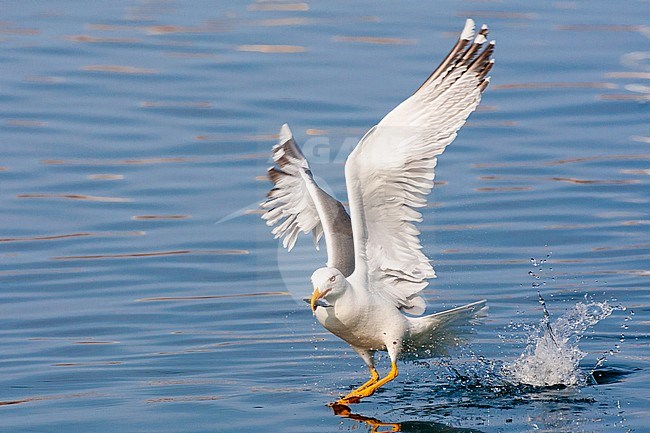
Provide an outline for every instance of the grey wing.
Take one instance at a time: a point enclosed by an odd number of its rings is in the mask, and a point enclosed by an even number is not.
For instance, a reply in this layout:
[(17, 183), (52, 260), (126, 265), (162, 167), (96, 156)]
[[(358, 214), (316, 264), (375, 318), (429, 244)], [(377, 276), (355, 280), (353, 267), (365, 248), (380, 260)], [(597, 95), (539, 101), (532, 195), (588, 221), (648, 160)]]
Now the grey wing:
[(285, 124), (281, 129), (279, 143), (273, 147), (273, 159), (276, 165), (268, 168), (268, 177), (275, 184), (267, 195), (267, 200), (260, 206), (266, 211), (262, 216), (268, 226), (274, 226), (272, 232), (276, 238), (283, 238), (282, 243), (289, 251), (293, 248), (301, 231), (307, 235), (311, 230), (316, 248), (321, 237), (325, 236), (328, 259), (327, 266), (336, 268), (347, 277), (354, 271), (354, 252), (352, 230), (350, 218), (343, 205), (319, 187), (314, 179), (306, 159), (295, 142), (289, 127)]

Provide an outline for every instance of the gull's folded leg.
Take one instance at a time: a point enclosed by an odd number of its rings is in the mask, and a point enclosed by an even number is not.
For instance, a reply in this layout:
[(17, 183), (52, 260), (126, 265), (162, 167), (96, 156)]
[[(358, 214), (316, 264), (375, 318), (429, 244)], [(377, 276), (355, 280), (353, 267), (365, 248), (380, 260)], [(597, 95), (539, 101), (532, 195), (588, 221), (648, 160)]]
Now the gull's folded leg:
[(373, 385), (378, 382), (379, 378), (379, 374), (374, 367), (370, 366), (369, 369), (371, 375), (370, 379), (363, 384), (353, 390), (340, 400), (338, 401), (342, 401), (355, 394), (356, 393), (360, 392), (368, 387)]
[(355, 351), (365, 362), (369, 369), (370, 375), (370, 379), (358, 387), (353, 390), (344, 397), (334, 404), (340, 404), (350, 396), (354, 395), (370, 386), (371, 386), (378, 382), (379, 378), (379, 374), (375, 368), (374, 363), (374, 351), (369, 350), (361, 348), (356, 346), (351, 346)]
[(380, 380), (361, 389), (357, 389), (353, 391), (338, 401), (337, 400), (337, 404), (342, 404), (342, 405), (359, 402), (363, 398), (370, 396), (380, 387), (396, 378), (398, 375), (398, 371), (397, 366), (395, 361), (392, 361), (391, 365), (391, 369), (387, 376), (386, 376)]
[(369, 370), (371, 376), (369, 380), (351, 392), (359, 391), (368, 387), (369, 386), (374, 385), (379, 379), (379, 374), (375, 368), (370, 366)]

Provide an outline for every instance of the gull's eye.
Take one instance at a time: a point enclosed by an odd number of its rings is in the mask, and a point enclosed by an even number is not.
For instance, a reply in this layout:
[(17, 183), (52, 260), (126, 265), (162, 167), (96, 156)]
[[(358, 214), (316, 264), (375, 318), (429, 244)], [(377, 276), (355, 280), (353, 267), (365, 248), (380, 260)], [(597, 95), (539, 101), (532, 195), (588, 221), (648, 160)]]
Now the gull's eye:
[(335, 275), (329, 278), (330, 283), (331, 282), (334, 282), (336, 280), (336, 276)]

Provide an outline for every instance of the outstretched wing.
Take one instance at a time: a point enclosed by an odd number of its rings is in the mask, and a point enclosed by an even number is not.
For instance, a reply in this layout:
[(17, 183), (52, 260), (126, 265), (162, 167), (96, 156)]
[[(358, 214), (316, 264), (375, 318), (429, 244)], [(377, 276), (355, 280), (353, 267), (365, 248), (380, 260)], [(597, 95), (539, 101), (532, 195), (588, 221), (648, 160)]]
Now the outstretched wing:
[(300, 230), (307, 235), (311, 230), (316, 248), (321, 237), (325, 235), (328, 258), (327, 266), (336, 268), (347, 277), (354, 271), (354, 257), (352, 231), (350, 218), (343, 205), (320, 188), (314, 180), (306, 159), (296, 144), (288, 125), (284, 124), (281, 129), (279, 143), (273, 147), (273, 159), (276, 165), (268, 168), (268, 177), (275, 185), (267, 195), (267, 200), (260, 205), (266, 211), (262, 216), (268, 226), (275, 226), (272, 231), (276, 238), (283, 238), (282, 245), (290, 251), (294, 247)]
[(398, 307), (412, 314), (422, 314), (426, 305), (419, 294), (428, 284), (427, 279), (435, 277), (433, 268), (424, 254), (418, 237), (419, 232), (412, 223), (421, 221), (421, 214), (414, 209), (426, 206), (426, 195), (432, 190), (436, 158), (453, 140), (471, 112), (475, 110), (489, 81), (487, 74), (494, 63), (490, 58), (494, 48), (494, 41), (484, 47), (488, 30), (484, 25), (474, 39), (474, 22), (468, 19), (457, 43), (440, 65), (415, 93), (388, 114), (362, 138), (346, 162), (345, 172), (352, 219), (356, 268), (355, 273), (366, 279), (368, 287), (392, 300)]

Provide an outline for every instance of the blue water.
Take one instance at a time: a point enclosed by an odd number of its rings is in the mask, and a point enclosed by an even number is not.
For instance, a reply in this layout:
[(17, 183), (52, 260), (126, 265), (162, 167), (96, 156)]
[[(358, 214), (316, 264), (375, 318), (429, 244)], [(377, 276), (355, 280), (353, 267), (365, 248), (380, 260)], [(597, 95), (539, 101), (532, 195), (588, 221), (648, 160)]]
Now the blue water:
[[(648, 417), (650, 293), (650, 57), (647, 1), (536, 2), (279, 2), (135, 1), (103, 2), (3, 2), (0, 11), (0, 432), (217, 432), (238, 431), (317, 432), (369, 430), (379, 421), (406, 431), (561, 432), (645, 432)], [(325, 261), (305, 237), (290, 255), (278, 247), (256, 211), (269, 185), (263, 178), (280, 124), (289, 122), (318, 176), (337, 197), (345, 199), (343, 164), (348, 151), (368, 128), (419, 86), (446, 53), (467, 16), (489, 24), (497, 45), (492, 81), (480, 108), (438, 162), (436, 184), (424, 216), (422, 241), (439, 274), (426, 293), (431, 311), (487, 298), (490, 317), (477, 331), (471, 346), (445, 360), (403, 365), (400, 378), (344, 415), (336, 416), (325, 404), (366, 379), (363, 363), (346, 345), (320, 328), (300, 298), (311, 291), (308, 276)], [(544, 321), (538, 293), (544, 297), (552, 323), (580, 303), (607, 303), (617, 309), (589, 328), (576, 344), (585, 355), (579, 366), (585, 375), (596, 369), (601, 382), (565, 387), (503, 386), (494, 367), (517, 360)]]

